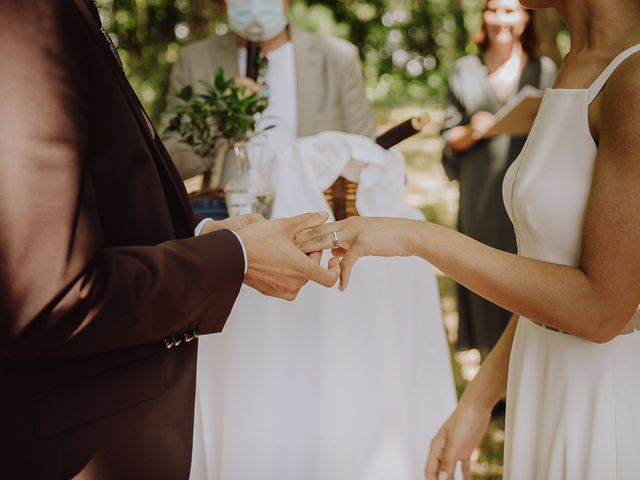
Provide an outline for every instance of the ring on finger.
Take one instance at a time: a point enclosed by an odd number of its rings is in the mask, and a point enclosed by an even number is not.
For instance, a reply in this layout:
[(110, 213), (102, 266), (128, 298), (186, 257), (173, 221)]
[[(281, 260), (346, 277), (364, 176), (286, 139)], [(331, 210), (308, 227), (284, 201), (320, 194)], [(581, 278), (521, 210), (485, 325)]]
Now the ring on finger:
[(332, 248), (340, 248), (340, 245), (338, 236), (337, 232), (333, 231), (330, 235), (332, 243)]

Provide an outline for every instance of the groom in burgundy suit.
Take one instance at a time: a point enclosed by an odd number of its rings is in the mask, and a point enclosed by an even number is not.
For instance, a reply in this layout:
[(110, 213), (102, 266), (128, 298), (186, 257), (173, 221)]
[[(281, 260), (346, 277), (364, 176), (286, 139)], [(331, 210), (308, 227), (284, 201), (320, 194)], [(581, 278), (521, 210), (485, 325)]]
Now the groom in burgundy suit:
[(295, 248), (292, 240), (298, 231), (323, 223), (327, 217), (316, 213), (288, 219), (265, 221), (251, 216), (219, 223), (194, 219), (180, 178), (126, 79), (107, 39), (100, 29), (96, 8), (84, 0), (1, 0), (0, 5), (0, 265), (0, 477), (8, 479), (187, 479), (190, 465), (198, 335), (221, 331), (243, 282), (268, 294), (292, 300), (309, 278), (330, 287), (337, 279), (340, 270), (334, 262), (328, 271)]

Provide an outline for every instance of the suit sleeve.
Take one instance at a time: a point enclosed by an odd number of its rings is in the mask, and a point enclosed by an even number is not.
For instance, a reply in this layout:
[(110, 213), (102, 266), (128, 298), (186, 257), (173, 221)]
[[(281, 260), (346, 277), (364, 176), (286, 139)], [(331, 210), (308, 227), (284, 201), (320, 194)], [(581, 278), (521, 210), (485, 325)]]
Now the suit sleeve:
[(171, 115), (170, 110), (176, 103), (176, 95), (186, 86), (190, 85), (195, 88), (188, 67), (188, 60), (181, 54), (177, 62), (173, 65), (169, 80), (169, 86), (166, 98), (167, 109), (162, 117), (160, 130), (165, 145), (182, 178), (185, 179), (201, 174), (212, 167), (204, 159), (195, 154), (189, 146), (180, 142), (176, 134), (172, 133), (164, 133)]
[(0, 3), (0, 97), (4, 99), (0, 104), (0, 355), (18, 359), (28, 359), (88, 354), (151, 343), (194, 329), (204, 334), (221, 331), (243, 281), (244, 262), (241, 246), (233, 233), (227, 231), (150, 246), (121, 246), (104, 249), (92, 181), (86, 165), (92, 132), (90, 128), (91, 88), (85, 60), (89, 53), (80, 15), (69, 1), (7, 0)]
[(374, 115), (365, 92), (362, 67), (357, 49), (353, 45), (349, 45), (348, 53), (343, 56), (343, 63), (340, 69), (342, 73), (341, 83), (342, 87), (341, 94), (341, 105), (344, 131), (348, 133), (360, 134), (374, 139), (376, 132), (376, 127)]

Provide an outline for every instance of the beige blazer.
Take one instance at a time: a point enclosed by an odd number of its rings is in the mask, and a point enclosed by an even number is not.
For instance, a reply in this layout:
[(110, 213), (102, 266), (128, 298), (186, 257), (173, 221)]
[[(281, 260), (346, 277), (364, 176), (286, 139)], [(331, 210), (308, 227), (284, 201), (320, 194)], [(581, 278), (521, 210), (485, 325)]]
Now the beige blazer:
[[(356, 47), (350, 43), (340, 39), (307, 32), (290, 25), (290, 35), (294, 48), (296, 77), (297, 81), (298, 138), (330, 130), (360, 134), (371, 137), (375, 137), (375, 123), (372, 111), (365, 95), (361, 65)], [(175, 94), (187, 85), (191, 85), (195, 92), (202, 92), (201, 80), (212, 80), (217, 66), (223, 67), (226, 77), (239, 77), (238, 46), (234, 33), (221, 36), (214, 36), (192, 44), (182, 49), (179, 59), (172, 69), (167, 99), (168, 107), (175, 103)], [(174, 138), (167, 137), (165, 143), (182, 177), (186, 179), (208, 170), (211, 166)]]

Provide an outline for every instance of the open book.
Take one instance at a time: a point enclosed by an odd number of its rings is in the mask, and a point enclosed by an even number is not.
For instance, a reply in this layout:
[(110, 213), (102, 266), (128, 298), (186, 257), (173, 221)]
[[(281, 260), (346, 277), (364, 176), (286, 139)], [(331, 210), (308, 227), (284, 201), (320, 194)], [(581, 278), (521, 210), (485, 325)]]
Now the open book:
[(502, 108), (496, 113), (496, 123), (482, 135), (482, 139), (491, 138), (501, 134), (505, 134), (516, 137), (521, 136), (527, 136), (531, 129), (542, 100), (542, 91), (534, 87), (527, 85), (512, 99)]

